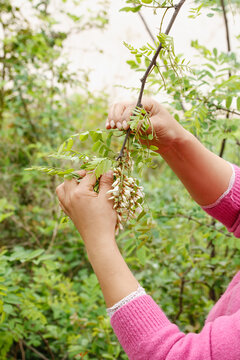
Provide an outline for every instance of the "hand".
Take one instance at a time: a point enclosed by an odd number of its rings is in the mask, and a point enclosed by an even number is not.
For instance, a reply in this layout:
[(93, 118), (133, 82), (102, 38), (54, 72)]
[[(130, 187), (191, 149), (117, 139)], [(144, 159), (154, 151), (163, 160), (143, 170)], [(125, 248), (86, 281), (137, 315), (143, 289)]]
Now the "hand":
[[(140, 140), (142, 143), (148, 146), (153, 145), (158, 147), (157, 152), (162, 153), (167, 152), (168, 149), (174, 145), (174, 143), (181, 139), (182, 135), (186, 131), (171, 115), (166, 109), (157, 102), (149, 98), (145, 98), (142, 102), (144, 109), (149, 113), (150, 117), (151, 126), (147, 129), (147, 134), (151, 134), (153, 127), (153, 131), (154, 137), (152, 141)], [(117, 128), (120, 130), (127, 130), (129, 126), (130, 117), (137, 103), (129, 102), (121, 102), (113, 105), (109, 110), (108, 117), (106, 123), (106, 129), (112, 129)]]
[(113, 208), (113, 201), (108, 199), (111, 195), (106, 192), (111, 189), (111, 187), (113, 180), (113, 173), (109, 172), (101, 176), (99, 186), (99, 193), (94, 192), (93, 188), (96, 182), (96, 176), (92, 173), (88, 173), (84, 170), (77, 172), (82, 179), (78, 183), (75, 179), (69, 180), (65, 180), (62, 184), (57, 187), (56, 192), (62, 209), (72, 220), (80, 234), (88, 250), (98, 246), (109, 245), (109, 239), (115, 242), (115, 230), (117, 215)]

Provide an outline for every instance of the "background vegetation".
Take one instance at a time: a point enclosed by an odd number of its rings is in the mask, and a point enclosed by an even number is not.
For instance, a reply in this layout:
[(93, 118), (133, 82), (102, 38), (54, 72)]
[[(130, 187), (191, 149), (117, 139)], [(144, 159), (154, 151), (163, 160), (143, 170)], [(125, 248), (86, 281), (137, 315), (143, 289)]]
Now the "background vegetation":
[[(1, 170), (0, 197), (0, 360), (21, 359), (127, 359), (111, 328), (98, 282), (88, 262), (83, 243), (72, 224), (63, 224), (55, 192), (59, 179), (34, 172), (25, 172), (32, 165), (57, 166), (59, 162), (48, 157), (73, 133), (104, 127), (108, 106), (108, 95), (93, 93), (88, 90), (88, 72), (72, 73), (68, 62), (62, 55), (64, 45), (70, 33), (57, 30), (57, 17), (51, 5), (51, 0), (27, 0), (32, 21), (13, 0), (0, 0), (0, 15), (3, 38), (0, 49), (0, 166)], [(172, 320), (184, 331), (199, 332), (207, 313), (223, 292), (231, 278), (240, 267), (240, 242), (227, 232), (221, 224), (215, 222), (194, 203), (176, 177), (160, 157), (154, 157), (158, 170), (144, 170), (141, 179), (145, 189), (147, 202), (152, 214), (152, 220), (138, 226), (131, 224), (120, 233), (117, 240), (127, 262), (141, 284)], [(202, 61), (201, 67), (195, 68), (184, 62), (182, 57), (174, 54), (172, 39), (160, 37), (165, 44), (158, 67), (149, 77), (147, 87), (149, 93), (156, 94), (163, 92), (168, 95), (170, 108), (177, 120), (200, 139), (208, 148), (229, 161), (240, 165), (239, 129), (240, 97), (239, 62), (233, 49), (227, 21), (229, 12), (234, 13), (238, 11), (239, 1), (213, 1), (194, 2), (189, 16), (199, 16), (203, 7), (209, 8), (209, 16), (224, 16), (226, 35), (226, 52), (220, 52), (217, 48), (209, 49), (193, 39), (192, 44)], [(91, 27), (107, 27), (108, 15), (103, 4), (98, 10), (86, 13), (80, 18), (66, 10), (60, 14), (72, 22), (72, 31), (79, 26), (85, 32)], [(140, 74), (145, 71), (155, 47), (146, 42), (145, 49), (135, 49), (134, 45), (126, 44), (130, 51), (128, 65)], [(146, 5), (146, 1), (127, 0), (124, 11), (138, 12)], [(172, 1), (147, 1), (152, 7), (172, 6)], [(90, 150), (87, 141), (78, 145), (81, 151)], [(121, 146), (121, 141), (112, 144), (117, 153)], [(82, 2), (74, 1), (75, 6), (82, 6)]]

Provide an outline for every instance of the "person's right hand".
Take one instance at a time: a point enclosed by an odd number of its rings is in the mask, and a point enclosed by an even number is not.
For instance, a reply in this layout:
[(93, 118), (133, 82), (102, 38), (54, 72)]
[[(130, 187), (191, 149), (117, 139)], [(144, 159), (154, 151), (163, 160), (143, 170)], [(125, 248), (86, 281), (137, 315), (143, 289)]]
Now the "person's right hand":
[[(149, 113), (150, 118), (151, 126), (147, 129), (146, 134), (151, 134), (153, 129), (153, 133), (154, 137), (152, 141), (140, 140), (142, 143), (148, 146), (153, 145), (159, 148), (158, 149), (157, 152), (161, 153), (166, 153), (169, 148), (173, 146), (174, 143), (180, 140), (186, 130), (180, 125), (164, 107), (154, 100), (150, 98), (144, 98), (142, 101), (143, 108)], [(136, 106), (136, 102), (120, 102), (116, 103), (110, 107), (106, 124), (106, 129), (112, 129), (117, 128), (120, 130), (127, 130), (129, 127), (130, 117), (132, 113)]]

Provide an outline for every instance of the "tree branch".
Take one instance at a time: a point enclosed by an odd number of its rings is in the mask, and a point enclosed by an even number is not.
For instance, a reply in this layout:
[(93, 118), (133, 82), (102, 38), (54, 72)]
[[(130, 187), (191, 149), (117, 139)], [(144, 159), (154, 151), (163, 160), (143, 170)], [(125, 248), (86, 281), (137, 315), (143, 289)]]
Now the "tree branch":
[(223, 12), (225, 28), (226, 32), (226, 35), (227, 47), (229, 53), (231, 50), (230, 35), (228, 22), (227, 15), (226, 11), (225, 4), (224, 0), (221, 0), (221, 5)]
[[(220, 0), (223, 13), (225, 28), (226, 35), (227, 47), (228, 52), (230, 52), (231, 51), (230, 36), (229, 28), (228, 23), (227, 15), (225, 5), (225, 0)], [(226, 138), (225, 137), (222, 141), (219, 156), (222, 157), (225, 149), (226, 142)], [(229, 69), (228, 74), (229, 79), (231, 76), (231, 72)], [(230, 115), (229, 111), (227, 114), (227, 119), (229, 119)]]
[[(156, 60), (162, 48), (162, 43), (160, 43), (145, 73), (141, 79), (140, 78), (141, 84), (142, 82), (141, 87), (136, 107), (142, 107), (141, 103), (144, 90), (147, 78), (152, 69), (156, 62)], [(180, 1), (175, 7), (174, 5), (175, 10), (172, 16), (165, 32), (166, 35), (168, 35), (171, 29), (180, 10), (182, 6), (186, 0), (180, 0)], [(125, 138), (121, 149), (119, 154), (116, 160), (120, 160), (123, 156), (124, 151), (126, 144), (128, 138), (131, 130), (129, 126), (129, 129), (127, 130)]]
[(26, 359), (25, 354), (24, 347), (23, 349), (23, 344), (22, 340), (18, 340), (20, 341), (17, 343), (19, 343), (19, 347), (21, 352), (22, 360), (25, 360)]
[(154, 44), (155, 44), (155, 39), (145, 19), (140, 11), (138, 11), (138, 14), (144, 25), (146, 29)]
[(232, 236), (232, 235), (227, 233), (227, 234), (222, 230), (218, 229), (217, 230), (213, 223), (209, 224), (211, 225), (201, 222), (198, 220), (190, 216), (183, 214), (177, 213), (173, 215), (164, 215), (160, 214), (161, 217), (169, 217), (171, 218), (176, 217), (185, 218), (189, 220), (189, 221), (193, 221), (201, 226), (204, 226), (208, 228), (213, 229), (218, 232), (222, 234), (227, 237), (231, 238)]
[(240, 116), (240, 112), (234, 111), (236, 110), (231, 110), (217, 105), (213, 105), (215, 106), (217, 110), (221, 110), (226, 112), (230, 114), (234, 114)]
[(29, 345), (24, 341), (22, 341), (24, 345), (37, 355), (38, 355), (39, 358), (45, 360), (50, 360), (46, 357), (36, 349), (33, 347)]
[(191, 267), (187, 269), (186, 270), (181, 277), (180, 289), (179, 302), (179, 308), (178, 312), (175, 317), (174, 320), (174, 322), (179, 319), (180, 316), (183, 311), (183, 300), (184, 290), (185, 284), (187, 281), (185, 277), (190, 271), (191, 269)]

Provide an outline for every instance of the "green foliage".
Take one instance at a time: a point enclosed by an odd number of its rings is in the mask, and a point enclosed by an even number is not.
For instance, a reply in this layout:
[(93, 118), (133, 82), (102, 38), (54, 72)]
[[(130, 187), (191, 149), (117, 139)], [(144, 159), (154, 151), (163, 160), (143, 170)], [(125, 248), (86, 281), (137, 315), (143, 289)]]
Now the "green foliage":
[[(71, 222), (64, 224), (55, 194), (55, 189), (59, 182), (55, 175), (78, 177), (78, 169), (97, 170), (97, 178), (108, 169), (116, 167), (116, 158), (124, 138), (124, 132), (102, 130), (107, 113), (107, 94), (92, 94), (88, 87), (88, 72), (82, 71), (78, 74), (70, 71), (68, 61), (63, 55), (64, 43), (68, 40), (69, 32), (57, 31), (56, 17), (51, 1), (26, 1), (33, 18), (33, 25), (12, 0), (2, 0), (0, 10), (3, 39), (1, 44), (0, 133), (1, 198), (0, 203), (0, 359), (7, 360), (23, 358), (22, 348), (27, 360), (40, 359), (36, 351), (49, 359), (127, 359), (112, 331), (99, 285), (88, 261), (83, 242)], [(162, 307), (170, 319), (177, 323), (183, 331), (200, 331), (207, 313), (213, 304), (221, 295), (232, 276), (240, 266), (239, 258), (240, 250), (239, 242), (218, 222), (214, 223), (191, 199), (179, 181), (153, 147), (149, 149), (139, 144), (138, 122), (147, 129), (149, 125), (147, 112), (136, 107), (131, 125), (136, 135), (131, 135), (127, 145), (135, 162), (133, 176), (140, 177), (146, 193), (146, 207), (135, 220), (131, 220), (117, 238), (120, 249), (132, 271), (145, 289)], [(239, 61), (236, 53), (211, 49), (194, 39), (191, 44), (201, 61), (201, 67), (192, 65), (181, 55), (175, 54), (172, 37), (163, 35), (160, 29), (155, 45), (145, 44), (139, 48), (125, 43), (131, 54), (128, 63), (135, 71), (142, 72), (146, 70), (159, 43), (164, 46), (147, 81), (147, 93), (164, 93), (168, 98), (167, 104), (178, 121), (197, 136), (212, 151), (218, 154), (226, 138), (224, 156), (228, 161), (239, 163), (239, 114), (240, 110), (239, 77)], [(72, 29), (102, 28), (109, 22), (105, 3), (97, 9), (70, 13), (67, 0), (62, 0), (57, 11), (71, 23)], [(216, 16), (222, 16), (220, 1), (195, 1), (189, 16), (198, 17), (205, 7)], [(127, 0), (125, 6), (134, 12), (151, 6), (155, 12), (160, 6), (173, 6), (173, 1), (153, 1)], [(239, 1), (235, 0), (232, 7), (226, 2), (228, 14), (237, 8)], [(74, 1), (78, 10), (84, 2)], [(24, 171), (34, 165), (36, 171)], [(149, 141), (154, 134), (148, 134)], [(155, 166), (159, 171), (153, 173)]]

